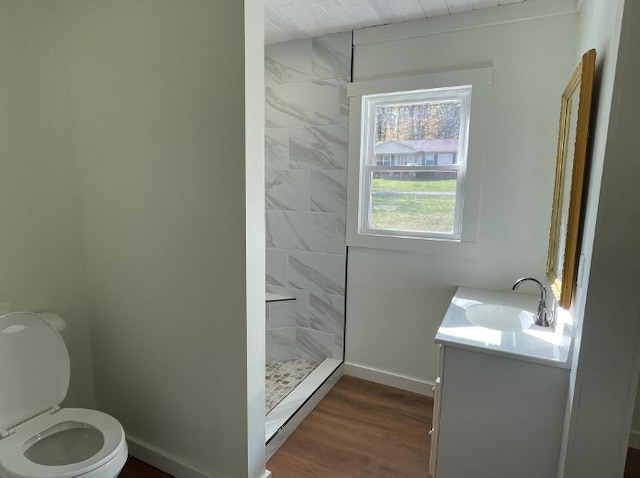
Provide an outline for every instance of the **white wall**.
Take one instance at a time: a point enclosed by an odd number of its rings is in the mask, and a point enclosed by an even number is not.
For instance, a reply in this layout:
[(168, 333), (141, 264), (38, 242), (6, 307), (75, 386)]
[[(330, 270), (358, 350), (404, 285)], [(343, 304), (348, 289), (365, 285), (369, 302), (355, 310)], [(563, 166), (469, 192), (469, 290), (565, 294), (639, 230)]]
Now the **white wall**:
[[(262, 82), (260, 7), (256, 1), (245, 2), (251, 13), (245, 21), (243, 3), (231, 0), (213, 2), (158, 0), (69, 0), (68, 9), (75, 130), (82, 199), (84, 245), (91, 300), (97, 405), (121, 420), (138, 453), (170, 459), (157, 464), (183, 476), (188, 468), (193, 476), (256, 477), (264, 471), (264, 429), (256, 422), (263, 419), (264, 395), (264, 345), (249, 351), (264, 335), (264, 258), (256, 251), (264, 245), (262, 172), (245, 171), (262, 164)], [(247, 216), (257, 224), (250, 231), (245, 222)], [(245, 58), (245, 26), (250, 44)], [(245, 84), (245, 73), (254, 77)], [(245, 70), (245, 61), (255, 62)]]
[(81, 256), (79, 195), (74, 154), (66, 46), (59, 2), (12, 0), (1, 0), (0, 6), (0, 165), (0, 302), (11, 302), (14, 310), (54, 310), (65, 318), (68, 326), (65, 338), (71, 361), (71, 383), (64, 405), (86, 407), (95, 405), (87, 313), (86, 291)]
[[(353, 81), (415, 73), (467, 68), (492, 63), (494, 70), (494, 84), (473, 87), (468, 168), (481, 185), (477, 253), (474, 257), (458, 257), (453, 255), (415, 254), (349, 247), (347, 282), (347, 305), (346, 362), (356, 365), (356, 371), (365, 377), (371, 369), (383, 373), (369, 377), (427, 392), (436, 375), (437, 350), (433, 338), (457, 285), (508, 290), (517, 278), (528, 275), (544, 278), (555, 164), (560, 94), (573, 68), (576, 47), (577, 15), (572, 13), (526, 21), (501, 23), (506, 18), (515, 19), (530, 13), (535, 4), (528, 2), (495, 9), (452, 16), (442, 21), (436, 19), (355, 32)], [(478, 28), (466, 28), (479, 22), (490, 26)], [(406, 34), (409, 38), (392, 40)]]
[(637, 54), (637, 46), (640, 41), (640, 9), (635, 1), (584, 0), (580, 17), (578, 54), (589, 48), (597, 48), (599, 57), (596, 77), (595, 120), (592, 130), (593, 148), (584, 226), (582, 252), (585, 256), (584, 283), (578, 288), (571, 312), (578, 323), (565, 440), (565, 458), (561, 464), (561, 477), (622, 476), (638, 375), (639, 318), (637, 300), (640, 292), (637, 279), (640, 272), (640, 252), (637, 247), (640, 239), (640, 192), (635, 184), (640, 174), (640, 166), (635, 156), (640, 144), (636, 127), (640, 96), (637, 87), (640, 74), (640, 60)]

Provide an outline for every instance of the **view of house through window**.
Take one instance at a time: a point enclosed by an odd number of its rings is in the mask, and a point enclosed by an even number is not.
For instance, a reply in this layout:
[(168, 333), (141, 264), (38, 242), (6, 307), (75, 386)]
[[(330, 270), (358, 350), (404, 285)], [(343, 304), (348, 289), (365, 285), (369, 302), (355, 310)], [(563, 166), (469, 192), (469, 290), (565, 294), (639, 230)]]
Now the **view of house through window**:
[(469, 110), (468, 106), (471, 87), (457, 87), (397, 94), (365, 96), (364, 140), (361, 183), (363, 187), (361, 232), (380, 234), (456, 238), (460, 238), (462, 190), (461, 184), (464, 177), (466, 158), (466, 139)]

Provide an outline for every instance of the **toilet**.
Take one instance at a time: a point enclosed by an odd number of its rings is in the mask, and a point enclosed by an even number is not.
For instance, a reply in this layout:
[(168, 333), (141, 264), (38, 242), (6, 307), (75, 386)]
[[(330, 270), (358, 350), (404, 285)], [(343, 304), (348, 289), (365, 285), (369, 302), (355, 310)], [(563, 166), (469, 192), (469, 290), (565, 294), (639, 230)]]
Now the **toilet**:
[(114, 478), (119, 474), (128, 456), (128, 452), (123, 428), (115, 418), (95, 410), (59, 407), (67, 392), (70, 378), (70, 366), (68, 353), (62, 337), (52, 325), (37, 314), (26, 312), (11, 312), (0, 317), (0, 478)]

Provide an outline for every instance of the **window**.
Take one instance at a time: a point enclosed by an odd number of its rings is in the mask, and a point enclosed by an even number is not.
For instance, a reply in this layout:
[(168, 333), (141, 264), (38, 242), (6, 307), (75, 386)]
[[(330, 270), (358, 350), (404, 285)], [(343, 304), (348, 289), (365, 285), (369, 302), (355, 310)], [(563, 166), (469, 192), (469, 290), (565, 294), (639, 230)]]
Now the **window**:
[(425, 165), (434, 165), (435, 163), (435, 154), (431, 153), (427, 154), (424, 154), (423, 157), (423, 162), (420, 164)]
[(358, 234), (429, 239), (461, 240), (463, 202), (463, 187), (466, 170), (466, 154), (470, 108), (471, 85), (417, 91), (362, 95), (362, 102), (358, 220)]

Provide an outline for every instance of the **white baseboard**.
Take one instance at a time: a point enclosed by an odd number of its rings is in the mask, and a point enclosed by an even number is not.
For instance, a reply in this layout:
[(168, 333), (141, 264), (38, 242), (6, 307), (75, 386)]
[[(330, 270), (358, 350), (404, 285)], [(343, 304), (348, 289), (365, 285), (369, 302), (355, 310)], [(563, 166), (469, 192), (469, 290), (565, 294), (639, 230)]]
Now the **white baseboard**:
[(135, 457), (173, 476), (184, 478), (220, 478), (220, 477), (198, 470), (172, 455), (130, 435), (127, 435), (127, 441), (130, 455)]
[[(220, 478), (219, 475), (214, 475), (194, 468), (193, 465), (189, 465), (174, 456), (162, 451), (151, 445), (129, 435), (127, 435), (127, 442), (129, 449), (129, 453), (133, 456), (173, 476), (183, 478)], [(272, 478), (272, 473), (266, 469), (261, 478)]]
[(628, 447), (631, 448), (635, 449), (640, 450), (640, 431), (636, 430), (631, 430), (629, 436), (629, 438)]
[[(428, 396), (433, 396), (432, 388), (434, 384), (414, 378), (368, 367), (358, 364), (345, 362), (335, 370), (331, 376), (317, 391), (314, 395), (278, 433), (266, 448), (267, 459), (274, 454), (300, 423), (313, 409), (339, 379), (343, 374)], [(151, 465), (174, 476), (182, 478), (220, 478), (217, 476), (195, 468), (192, 464), (188, 464), (178, 458), (128, 434), (127, 439), (130, 454)], [(640, 449), (640, 432), (631, 432), (629, 447)], [(272, 478), (272, 473), (266, 470), (261, 478)]]
[(360, 364), (344, 362), (344, 374), (358, 378), (416, 393), (427, 396), (433, 397), (433, 393), (432, 388), (435, 384), (415, 378), (392, 373), (387, 371), (371, 368)]
[[(135, 457), (167, 473), (180, 478), (220, 478), (219, 476), (197, 469), (178, 458), (143, 441), (128, 434), (127, 439), (130, 454)], [(266, 459), (268, 460), (286, 440), (308, 414), (313, 410), (320, 400), (324, 397), (343, 374), (342, 365), (338, 365), (317, 389), (316, 391), (287, 423), (283, 426), (266, 446)], [(272, 478), (272, 473), (266, 469), (260, 478)]]

